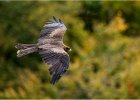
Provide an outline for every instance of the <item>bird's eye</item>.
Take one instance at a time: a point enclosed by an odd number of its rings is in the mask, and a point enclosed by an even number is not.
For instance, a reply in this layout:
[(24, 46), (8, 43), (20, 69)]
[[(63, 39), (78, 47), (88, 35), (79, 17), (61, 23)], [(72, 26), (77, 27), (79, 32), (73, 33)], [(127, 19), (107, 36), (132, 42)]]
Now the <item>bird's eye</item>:
[(69, 47), (65, 47), (64, 49), (67, 53), (70, 49)]

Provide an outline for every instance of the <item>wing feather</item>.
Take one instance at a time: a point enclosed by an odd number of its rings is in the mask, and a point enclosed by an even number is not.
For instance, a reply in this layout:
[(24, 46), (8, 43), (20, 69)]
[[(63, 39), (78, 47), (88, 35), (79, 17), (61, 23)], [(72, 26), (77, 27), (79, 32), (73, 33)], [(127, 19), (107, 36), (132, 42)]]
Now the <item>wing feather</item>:
[(52, 77), (51, 76), (51, 81), (49, 81), (53, 84), (55, 84), (67, 70), (69, 66), (70, 59), (69, 55), (65, 52), (63, 48), (63, 44), (62, 42), (64, 34), (67, 28), (66, 27), (63, 22), (59, 19), (56, 19), (54, 16), (53, 19), (49, 22), (46, 23), (43, 27), (42, 31), (41, 31), (38, 43), (39, 47), (39, 54), (40, 54), (42, 58), (45, 62), (46, 63), (50, 65), (49, 70), (50, 73)]
[(63, 22), (59, 19), (56, 19), (54, 16), (53, 19), (49, 22), (48, 22), (44, 25), (42, 30), (40, 34), (39, 40), (46, 37), (51, 37), (49, 36), (53, 37), (54, 35), (54, 37), (60, 35), (61, 38), (61, 40), (67, 28), (66, 27)]
[(43, 49), (42, 48), (39, 52), (42, 58), (45, 62), (45, 63), (50, 64), (49, 71), (52, 76), (51, 81), (49, 81), (53, 84), (55, 84), (67, 70), (69, 66), (70, 57), (69, 56), (63, 49), (59, 48), (60, 50), (58, 52), (54, 50), (56, 48), (54, 48), (49, 50)]

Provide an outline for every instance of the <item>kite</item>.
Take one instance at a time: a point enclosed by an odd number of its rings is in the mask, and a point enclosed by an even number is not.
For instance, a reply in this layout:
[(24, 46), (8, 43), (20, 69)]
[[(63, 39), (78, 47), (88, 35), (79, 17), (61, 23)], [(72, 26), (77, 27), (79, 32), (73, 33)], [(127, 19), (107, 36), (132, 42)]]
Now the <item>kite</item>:
[(68, 51), (71, 51), (71, 48), (65, 45), (64, 45), (63, 41), (63, 37), (65, 32), (67, 29), (63, 22), (59, 19), (56, 19), (54, 16), (53, 19), (49, 22), (45, 23), (39, 37), (38, 42), (37, 44), (23, 44), (19, 43), (14, 46), (18, 49), (17, 53), (17, 57), (21, 57), (32, 53), (35, 52), (39, 52), (39, 53), (44, 61), (45, 63), (49, 64), (49, 72), (51, 76), (51, 80), (50, 82), (51, 84), (55, 84), (68, 69), (70, 60), (70, 58), (68, 54)]

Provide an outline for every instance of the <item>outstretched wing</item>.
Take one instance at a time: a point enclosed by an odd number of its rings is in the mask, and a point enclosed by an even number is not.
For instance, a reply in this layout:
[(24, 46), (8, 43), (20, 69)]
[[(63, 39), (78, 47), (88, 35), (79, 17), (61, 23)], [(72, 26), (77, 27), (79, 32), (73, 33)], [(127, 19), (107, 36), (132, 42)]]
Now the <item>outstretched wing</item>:
[(49, 50), (43, 49), (40, 50), (39, 53), (45, 62), (45, 63), (50, 64), (49, 71), (52, 77), (50, 82), (53, 84), (55, 84), (67, 70), (69, 66), (70, 58), (69, 56), (63, 49), (59, 48), (53, 48)]
[(40, 34), (39, 40), (42, 39), (47, 38), (45, 37), (53, 38), (53, 37), (57, 38), (62, 39), (65, 32), (67, 28), (66, 27), (63, 22), (59, 19), (56, 19), (53, 15), (53, 19), (49, 22), (48, 22), (44, 25), (42, 30)]

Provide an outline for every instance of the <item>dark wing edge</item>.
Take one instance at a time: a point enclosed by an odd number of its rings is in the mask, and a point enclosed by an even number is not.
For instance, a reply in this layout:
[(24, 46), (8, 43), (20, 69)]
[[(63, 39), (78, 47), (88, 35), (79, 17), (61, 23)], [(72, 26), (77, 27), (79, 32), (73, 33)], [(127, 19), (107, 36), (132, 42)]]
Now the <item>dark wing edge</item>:
[(50, 73), (52, 76), (50, 83), (53, 84), (55, 84), (68, 69), (69, 65), (69, 63), (70, 59), (68, 55), (62, 55), (61, 57), (60, 55), (59, 61), (52, 65), (51, 65), (49, 69)]
[(50, 34), (57, 29), (61, 27), (64, 27), (66, 31), (66, 29), (67, 29), (63, 22), (59, 19), (58, 19), (53, 16), (53, 19), (48, 22), (44, 23), (46, 24), (44, 25), (42, 30), (41, 31), (39, 39), (40, 38), (44, 38), (49, 34)]
[(70, 60), (70, 59), (69, 55), (65, 52), (61, 53), (51, 52), (53, 51), (47, 51), (44, 49), (39, 52), (42, 58), (45, 62), (45, 63), (50, 64), (49, 70), (51, 77), (51, 81), (50, 82), (51, 84), (55, 84), (68, 69)]

